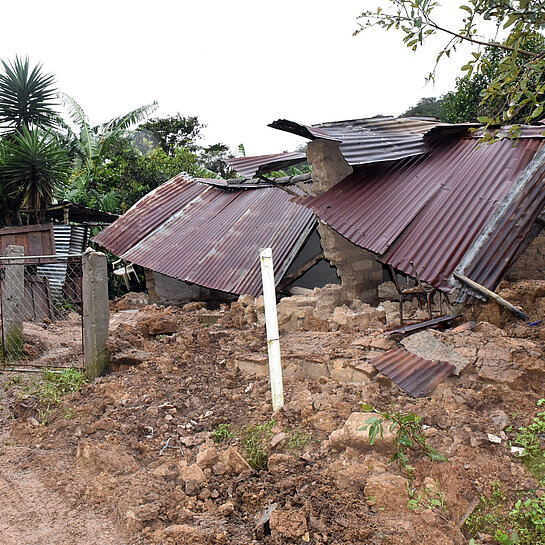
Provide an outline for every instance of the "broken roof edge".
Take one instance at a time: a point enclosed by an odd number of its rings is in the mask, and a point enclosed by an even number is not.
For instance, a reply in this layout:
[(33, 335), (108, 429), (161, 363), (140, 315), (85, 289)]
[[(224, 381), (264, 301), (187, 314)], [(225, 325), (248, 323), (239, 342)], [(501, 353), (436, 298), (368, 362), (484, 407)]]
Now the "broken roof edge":
[[(545, 168), (545, 145), (542, 145), (538, 150), (530, 162), (523, 171), (516, 182), (502, 201), (481, 233), (470, 247), (458, 265), (453, 272), (460, 274), (466, 275), (467, 270), (475, 264), (479, 254), (493, 235), (495, 231), (500, 225), (506, 221), (506, 215), (510, 213), (512, 206), (527, 186), (531, 183), (539, 170)], [(448, 280), (454, 289), (459, 289), (460, 291), (457, 301), (461, 302), (470, 296), (483, 300), (486, 298), (480, 293), (463, 284), (451, 275)], [(536, 218), (543, 211), (541, 206)], [(497, 286), (485, 286), (493, 290)]]
[(312, 173), (306, 173), (301, 175), (290, 176), (269, 178), (262, 177), (246, 178), (220, 179), (208, 178), (192, 178), (193, 181), (201, 183), (221, 189), (228, 190), (250, 190), (271, 187), (294, 185), (303, 182), (307, 182), (312, 180)]
[(307, 160), (305, 152), (284, 152), (282, 153), (224, 159), (224, 162), (243, 176), (251, 178), (257, 175), (284, 168), (304, 162)]

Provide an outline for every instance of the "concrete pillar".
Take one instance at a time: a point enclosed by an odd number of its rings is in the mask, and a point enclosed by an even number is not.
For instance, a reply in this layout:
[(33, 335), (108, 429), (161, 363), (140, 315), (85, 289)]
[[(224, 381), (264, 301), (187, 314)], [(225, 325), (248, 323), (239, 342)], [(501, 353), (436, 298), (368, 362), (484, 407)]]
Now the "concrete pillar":
[[(383, 280), (382, 265), (377, 261), (374, 254), (354, 244), (345, 238), (325, 223), (319, 221), (318, 230), (326, 259), (336, 268), (343, 287), (343, 301), (349, 303), (356, 298), (368, 303), (375, 304), (379, 301), (377, 289)], [(348, 164), (339, 150), (338, 143), (325, 140), (314, 140), (307, 145), (307, 160), (312, 167), (313, 185), (313, 194), (318, 195), (330, 189), (353, 172), (353, 168)]]
[(313, 195), (318, 195), (328, 190), (352, 173), (353, 169), (346, 161), (344, 157), (339, 150), (338, 143), (326, 140), (314, 140), (308, 143), (306, 153), (308, 162), (312, 168), (312, 191)]
[(82, 256), (82, 264), (83, 274), (82, 285), (83, 307), (84, 347), (85, 372), (91, 379), (104, 374), (109, 370), (109, 357), (105, 346), (109, 331), (109, 311), (107, 265), (106, 255), (88, 248)]
[[(5, 344), (5, 352), (8, 359), (16, 358), (21, 355), (23, 340), (24, 294), (24, 264), (23, 260), (17, 260), (5, 266), (5, 271), (4, 288), (2, 308), (3, 316), (3, 340)], [(24, 247), (17, 245), (9, 245), (6, 250), (6, 257), (22, 257), (24, 254)]]

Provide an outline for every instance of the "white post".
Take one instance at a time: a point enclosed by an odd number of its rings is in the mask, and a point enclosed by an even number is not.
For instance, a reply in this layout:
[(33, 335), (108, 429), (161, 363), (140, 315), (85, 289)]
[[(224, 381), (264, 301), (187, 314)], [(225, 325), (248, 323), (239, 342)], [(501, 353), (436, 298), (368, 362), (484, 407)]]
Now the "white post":
[(276, 295), (272, 254), (272, 248), (265, 248), (260, 250), (260, 254), (262, 277), (268, 349), (272, 402), (273, 411), (279, 410), (284, 404), (282, 373), (276, 303)]

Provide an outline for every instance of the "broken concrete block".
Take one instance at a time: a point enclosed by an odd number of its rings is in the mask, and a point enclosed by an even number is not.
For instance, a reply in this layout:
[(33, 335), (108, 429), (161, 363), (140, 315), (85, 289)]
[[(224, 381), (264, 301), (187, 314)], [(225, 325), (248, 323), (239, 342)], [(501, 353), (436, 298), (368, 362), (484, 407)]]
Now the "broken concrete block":
[(449, 347), (436, 338), (434, 334), (430, 331), (425, 330), (414, 334), (402, 340), (401, 343), (407, 350), (425, 359), (435, 361), (445, 361), (456, 367), (455, 374), (459, 375), (471, 361)]

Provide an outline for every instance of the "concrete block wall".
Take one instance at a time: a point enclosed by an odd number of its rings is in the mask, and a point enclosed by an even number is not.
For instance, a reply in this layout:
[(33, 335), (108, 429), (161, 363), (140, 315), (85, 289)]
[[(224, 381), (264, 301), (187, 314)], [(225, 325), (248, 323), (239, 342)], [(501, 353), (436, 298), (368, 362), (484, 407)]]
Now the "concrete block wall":
[(345, 302), (349, 302), (356, 298), (367, 303), (378, 304), (378, 287), (383, 281), (383, 267), (375, 258), (374, 254), (354, 244), (327, 225), (320, 222), (318, 228), (324, 253), (330, 262), (336, 269), (342, 281), (343, 291), (343, 298)]
[[(351, 302), (355, 297), (367, 303), (375, 304), (379, 301), (377, 289), (383, 280), (383, 269), (381, 264), (376, 261), (374, 254), (352, 243), (326, 224), (320, 222), (318, 228), (325, 257), (337, 270), (343, 289), (343, 299), (347, 302)], [(314, 140), (307, 145), (307, 160), (312, 165), (313, 187), (313, 194), (318, 195), (330, 189), (353, 172), (353, 168), (348, 164), (338, 149), (338, 143), (324, 140)]]
[(505, 279), (512, 281), (545, 279), (545, 229), (542, 229), (540, 233), (536, 236), (532, 242), (520, 256), (511, 266), (505, 274)]

